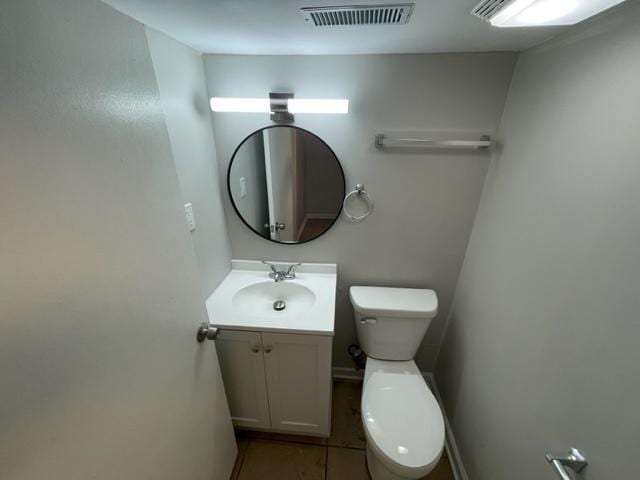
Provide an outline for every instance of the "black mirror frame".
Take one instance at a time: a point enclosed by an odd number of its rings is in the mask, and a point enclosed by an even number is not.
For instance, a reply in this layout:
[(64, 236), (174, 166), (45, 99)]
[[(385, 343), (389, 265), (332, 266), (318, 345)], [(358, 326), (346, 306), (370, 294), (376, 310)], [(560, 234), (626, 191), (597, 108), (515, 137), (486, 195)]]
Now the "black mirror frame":
[(342, 198), (344, 198), (346, 191), (346, 180), (343, 168), (337, 156), (333, 150), (321, 137), (310, 131), (300, 127), (292, 125), (268, 125), (252, 132), (243, 139), (235, 149), (231, 157), (227, 170), (227, 192), (232, 206), (237, 216), (247, 228), (260, 238), (279, 245), (299, 245), (307, 243), (317, 239), (321, 237), (333, 227), (342, 213), (343, 207), (341, 202), (340, 208), (331, 224), (320, 234), (307, 240), (294, 242), (278, 241), (270, 238), (266, 238), (257, 231), (250, 225), (245, 220), (240, 213), (234, 201), (231, 191), (231, 182), (230, 184), (231, 169), (235, 157), (238, 151), (247, 140), (257, 133), (272, 128), (293, 128), (309, 134), (315, 137), (326, 146), (333, 156), (339, 168), (342, 178), (342, 183), (343, 189)]

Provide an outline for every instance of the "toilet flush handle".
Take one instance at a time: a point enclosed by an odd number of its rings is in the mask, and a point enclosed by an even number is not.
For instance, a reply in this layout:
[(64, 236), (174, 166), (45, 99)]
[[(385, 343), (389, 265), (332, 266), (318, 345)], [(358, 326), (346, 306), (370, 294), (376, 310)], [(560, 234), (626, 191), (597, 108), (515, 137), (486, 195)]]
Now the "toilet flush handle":
[(377, 323), (377, 319), (373, 317), (364, 317), (360, 319), (360, 323), (364, 325), (374, 325)]

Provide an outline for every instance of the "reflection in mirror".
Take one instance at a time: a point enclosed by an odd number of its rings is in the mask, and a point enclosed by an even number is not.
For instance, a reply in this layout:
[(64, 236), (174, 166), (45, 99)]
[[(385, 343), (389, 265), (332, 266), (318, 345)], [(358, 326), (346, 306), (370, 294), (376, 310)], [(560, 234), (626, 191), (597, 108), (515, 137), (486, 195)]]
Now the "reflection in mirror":
[(228, 173), (228, 187), (233, 206), (244, 223), (263, 238), (282, 243), (299, 243), (311, 240), (321, 235), (332, 226), (340, 213), (345, 192), (344, 174), (337, 158), (328, 145), (316, 135), (297, 127), (287, 126), (272, 126), (260, 130), (247, 137), (237, 148), (231, 160)]

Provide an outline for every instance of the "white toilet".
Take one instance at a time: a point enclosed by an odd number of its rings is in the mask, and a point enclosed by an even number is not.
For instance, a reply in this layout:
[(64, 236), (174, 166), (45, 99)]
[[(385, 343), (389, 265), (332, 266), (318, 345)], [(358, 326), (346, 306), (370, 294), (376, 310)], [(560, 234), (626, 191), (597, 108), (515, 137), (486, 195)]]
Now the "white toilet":
[(367, 356), (361, 406), (363, 423), (367, 444), (367, 463), (372, 480), (418, 479), (428, 474), (437, 464), (443, 451), (445, 439), (444, 421), (440, 407), (413, 360), (415, 354), (437, 310), (437, 297), (433, 290), (355, 286), (350, 288), (350, 297), (354, 308), (357, 333), (360, 344)]

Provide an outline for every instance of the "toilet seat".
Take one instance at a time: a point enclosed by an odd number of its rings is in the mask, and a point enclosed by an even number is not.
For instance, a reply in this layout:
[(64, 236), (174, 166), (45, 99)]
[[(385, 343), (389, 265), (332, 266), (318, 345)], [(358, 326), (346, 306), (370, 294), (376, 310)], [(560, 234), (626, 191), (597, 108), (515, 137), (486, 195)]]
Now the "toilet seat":
[(365, 380), (362, 397), (362, 419), (368, 444), (390, 471), (403, 478), (421, 478), (432, 470), (439, 460), (443, 450), (445, 435), (443, 416), (437, 401), (428, 387), (414, 361), (387, 361), (368, 358), (365, 373)]

